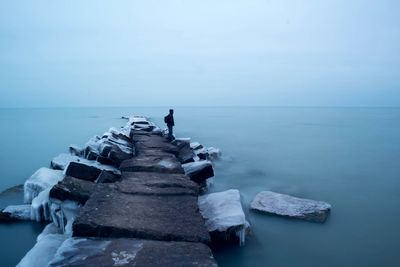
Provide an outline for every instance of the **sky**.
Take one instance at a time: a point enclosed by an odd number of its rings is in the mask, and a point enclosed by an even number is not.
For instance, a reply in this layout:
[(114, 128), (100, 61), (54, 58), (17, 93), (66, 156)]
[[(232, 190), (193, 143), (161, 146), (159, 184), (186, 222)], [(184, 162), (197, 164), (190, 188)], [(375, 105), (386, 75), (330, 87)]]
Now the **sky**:
[(400, 0), (228, 0), (203, 0), (199, 1), (181, 0), (104, 1), (100, 0), (0, 0), (0, 107), (157, 106), (400, 106)]

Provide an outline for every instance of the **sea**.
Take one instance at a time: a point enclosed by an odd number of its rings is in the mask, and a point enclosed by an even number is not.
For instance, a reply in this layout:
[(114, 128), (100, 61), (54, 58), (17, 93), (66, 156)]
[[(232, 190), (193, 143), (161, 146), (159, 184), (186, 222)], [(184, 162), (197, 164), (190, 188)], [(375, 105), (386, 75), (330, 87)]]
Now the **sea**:
[[(222, 158), (214, 164), (215, 176), (210, 191), (215, 192), (231, 189), (240, 189), (242, 205), (251, 227), (251, 234), (247, 237), (245, 246), (228, 246), (214, 250), (214, 255), (220, 267), (241, 266), (245, 267), (360, 266), (400, 266), (400, 108), (336, 107), (175, 107), (175, 136), (188, 137), (205, 145), (221, 148)], [(163, 128), (163, 118), (171, 107), (117, 107), (113, 108), (32, 108), (0, 109), (1, 140), (0, 169), (0, 209), (12, 204), (21, 204), (23, 200), (21, 187), (7, 189), (24, 183), (38, 168), (49, 165), (52, 158), (60, 153), (67, 152), (70, 144), (82, 146), (94, 135), (100, 135), (112, 127), (119, 127), (127, 122), (120, 117), (134, 114), (147, 116)], [(326, 223), (320, 224), (257, 213), (249, 210), (249, 204), (258, 192), (269, 190), (301, 197), (325, 201), (332, 205), (332, 211)], [(0, 265), (4, 267), (16, 265), (35, 243), (35, 239), (45, 225), (41, 223), (22, 222), (13, 224), (0, 224)]]

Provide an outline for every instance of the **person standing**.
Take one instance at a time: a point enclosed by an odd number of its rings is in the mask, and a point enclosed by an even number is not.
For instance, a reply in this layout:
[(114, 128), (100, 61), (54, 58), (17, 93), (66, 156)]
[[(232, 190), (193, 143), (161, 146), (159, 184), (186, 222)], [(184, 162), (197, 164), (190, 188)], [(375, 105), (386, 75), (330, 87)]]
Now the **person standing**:
[(173, 109), (170, 109), (168, 115), (164, 117), (164, 121), (167, 125), (168, 129), (168, 140), (170, 140), (171, 141), (175, 139), (173, 135), (173, 126), (175, 125), (174, 123), (174, 119), (173, 115), (174, 111)]

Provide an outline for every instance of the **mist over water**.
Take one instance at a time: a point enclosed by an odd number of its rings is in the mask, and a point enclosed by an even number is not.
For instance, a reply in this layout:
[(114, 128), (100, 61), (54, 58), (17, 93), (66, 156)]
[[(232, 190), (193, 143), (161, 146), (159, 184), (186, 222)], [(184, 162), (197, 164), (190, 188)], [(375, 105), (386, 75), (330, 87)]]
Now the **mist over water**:
[[(244, 247), (232, 247), (215, 251), (214, 255), (220, 267), (237, 266), (278, 266), (398, 266), (400, 259), (398, 252), (400, 245), (400, 215), (397, 211), (400, 200), (400, 168), (398, 162), (400, 155), (400, 108), (243, 108), (234, 107), (216, 108), (201, 108), (175, 107), (176, 135), (180, 137), (189, 137), (207, 146), (221, 147), (223, 158), (214, 165), (216, 174), (211, 192), (235, 188), (240, 190), (244, 209), (253, 230)], [(112, 126), (118, 127), (125, 123), (120, 116), (135, 114), (146, 115), (159, 125), (163, 127), (162, 119), (170, 107), (143, 108), (4, 109), (0, 110), (2, 150), (0, 157), (0, 191), (23, 182), (40, 167), (49, 165), (51, 159), (59, 153), (66, 152), (69, 144), (83, 145), (92, 135), (100, 135)], [(317, 224), (280, 218), (247, 211), (253, 196), (263, 190), (270, 190), (328, 202), (334, 207), (326, 224)], [(32, 246), (43, 225), (25, 223), (13, 225), (0, 225), (0, 243), (9, 244), (1, 249), (2, 266), (14, 266)], [(17, 192), (13, 195), (0, 194), (1, 208), (14, 202), (22, 203), (22, 194)]]

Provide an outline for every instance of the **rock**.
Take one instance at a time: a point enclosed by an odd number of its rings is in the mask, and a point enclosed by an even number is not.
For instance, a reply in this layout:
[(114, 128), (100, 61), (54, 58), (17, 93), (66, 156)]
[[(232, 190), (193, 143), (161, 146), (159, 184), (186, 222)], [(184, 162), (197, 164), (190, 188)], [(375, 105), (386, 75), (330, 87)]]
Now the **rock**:
[(125, 266), (152, 267), (154, 266), (195, 267), (199, 266), (204, 267), (218, 267), (209, 248), (205, 245), (200, 243), (184, 242), (167, 242), (125, 238), (113, 239), (87, 238), (68, 238), (59, 248), (54, 258), (48, 266), (51, 267), (84, 266), (108, 267), (111, 266)]
[(256, 196), (251, 203), (251, 209), (254, 210), (271, 214), (306, 220), (321, 223), (325, 222), (330, 212), (331, 205), (325, 202), (312, 200), (308, 199), (299, 198), (283, 194), (277, 193), (270, 191), (263, 191), (256, 195)]
[(172, 144), (164, 137), (152, 134), (147, 135), (141, 134), (137, 134), (132, 137), (134, 142), (134, 147), (135, 145), (137, 155), (139, 155), (144, 151), (153, 149), (169, 153), (176, 155), (178, 155), (179, 151), (178, 147)]
[(97, 159), (97, 161), (101, 164), (106, 165), (115, 166), (115, 164), (111, 159), (107, 157), (99, 156)]
[(113, 173), (106, 171), (103, 170), (100, 174), (97, 180), (95, 181), (98, 183), (113, 183), (119, 181), (121, 179), (121, 175), (117, 175)]
[(123, 161), (120, 166), (120, 171), (139, 172), (149, 172), (172, 173), (182, 173), (184, 172), (181, 165), (174, 156), (139, 156)]
[(85, 180), (90, 181), (95, 181), (101, 173), (101, 169), (88, 165), (76, 162), (71, 162), (68, 166), (65, 173), (67, 176), (71, 176), (76, 178)]
[(99, 155), (95, 152), (91, 151), (90, 151), (87, 156), (87, 159), (90, 160), (96, 160)]
[(84, 149), (81, 148), (77, 146), (72, 144), (72, 145), (69, 146), (69, 150), (70, 154), (75, 156), (82, 157), (84, 156)]
[(113, 166), (101, 164), (97, 161), (89, 160), (68, 154), (62, 153), (53, 159), (51, 163), (52, 168), (55, 169), (63, 170), (67, 168), (70, 162), (74, 162), (81, 163), (86, 165), (95, 167), (101, 170), (106, 170), (114, 173), (118, 175), (120, 172), (118, 169)]
[(210, 234), (213, 243), (230, 242), (238, 243), (244, 246), (246, 229), (250, 226), (246, 220), (241, 204), (239, 191), (235, 189), (231, 189), (226, 191), (208, 194), (207, 195), (199, 196), (198, 201), (200, 212), (205, 220), (205, 224)]
[(198, 142), (192, 142), (191, 144), (190, 142), (190, 146), (193, 150), (197, 150), (203, 148), (203, 146)]
[(117, 166), (118, 166), (125, 160), (129, 159), (133, 157), (133, 155), (131, 154), (126, 153), (123, 151), (117, 146), (113, 146), (109, 153), (108, 158)]
[(207, 159), (212, 160), (210, 161), (216, 160), (220, 158), (222, 153), (221, 153), (220, 149), (212, 147), (208, 147), (210, 148), (207, 148), (207, 152), (208, 154)]
[(9, 217), (9, 220), (12, 221), (13, 219), (18, 220), (29, 220), (32, 218), (30, 217), (31, 211), (31, 205), (27, 204), (23, 205), (12, 205), (8, 206), (1, 212), (2, 214), (3, 219), (7, 217)]
[(42, 167), (33, 174), (24, 184), (24, 202), (29, 203), (44, 190), (53, 186), (59, 181), (63, 179), (64, 175), (62, 171), (58, 170), (53, 170), (48, 168)]
[(190, 195), (197, 196), (199, 193), (199, 186), (195, 183), (190, 180), (187, 176), (182, 174), (178, 174), (143, 172), (122, 172), (122, 181), (115, 184), (120, 192), (135, 194), (160, 195)]
[(61, 201), (70, 200), (75, 201), (81, 204), (85, 204), (94, 190), (96, 184), (92, 182), (80, 179), (78, 179), (68, 176), (67, 175), (64, 179), (50, 189), (49, 197), (57, 199)]
[(177, 196), (173, 195), (163, 196), (131, 194), (120, 192), (111, 185), (107, 187), (97, 187), (95, 191), (80, 212), (73, 224), (73, 236), (105, 237), (114, 237), (118, 238), (123, 237), (138, 238), (167, 241), (180, 241), (201, 242), (208, 243), (210, 239), (209, 235), (204, 225), (203, 219), (198, 211), (197, 201), (197, 197), (188, 195), (181, 195)]
[(196, 156), (193, 151), (190, 147), (183, 147), (183, 148), (179, 150), (178, 159), (182, 164), (193, 162), (194, 162), (194, 157)]
[(186, 175), (188, 175), (192, 181), (194, 181), (199, 184), (203, 185), (207, 179), (214, 176), (214, 173), (213, 168), (211, 162), (207, 161), (196, 161), (198, 162), (187, 163), (182, 165), (183, 168)]

